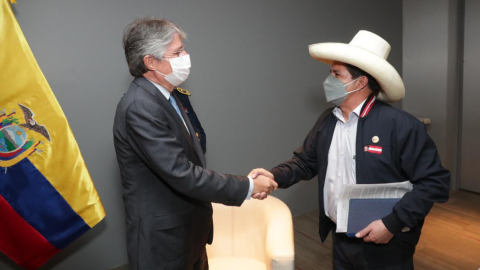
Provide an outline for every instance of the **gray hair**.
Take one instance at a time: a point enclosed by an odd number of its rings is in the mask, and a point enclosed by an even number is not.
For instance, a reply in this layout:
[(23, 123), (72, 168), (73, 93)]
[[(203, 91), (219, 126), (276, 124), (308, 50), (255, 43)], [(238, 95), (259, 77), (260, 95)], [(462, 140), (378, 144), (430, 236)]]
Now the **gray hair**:
[(146, 55), (151, 55), (157, 59), (161, 59), (169, 45), (172, 41), (175, 34), (179, 34), (184, 39), (187, 37), (184, 31), (172, 22), (164, 19), (146, 18), (140, 18), (126, 26), (123, 35), (123, 46), (130, 74), (135, 77), (143, 75), (148, 70), (145, 65), (143, 60)]

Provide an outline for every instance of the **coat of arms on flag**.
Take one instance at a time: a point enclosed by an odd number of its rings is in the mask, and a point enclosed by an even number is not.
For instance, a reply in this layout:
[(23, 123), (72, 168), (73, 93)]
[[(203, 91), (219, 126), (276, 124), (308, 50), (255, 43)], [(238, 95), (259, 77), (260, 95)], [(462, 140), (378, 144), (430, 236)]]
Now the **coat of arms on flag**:
[(41, 153), (43, 152), (38, 145), (45, 143), (41, 140), (36, 141), (33, 136), (28, 136), (28, 132), (35, 132), (40, 134), (43, 136), (43, 140), (50, 141), (50, 135), (46, 127), (37, 123), (33, 118), (34, 114), (29, 108), (21, 104), (17, 104), (23, 113), (24, 123), (20, 123), (19, 116), (21, 119), (22, 115), (18, 116), (14, 108), (8, 115), (4, 107), (0, 114), (0, 166), (6, 169), (21, 160), (35, 153)]
[(0, 36), (0, 90), (0, 157), (0, 250), (18, 264), (28, 269), (36, 269), (61, 250), (101, 221), (105, 217), (105, 212), (72, 132), (63, 112), (38, 65), (16, 20), (8, 0), (0, 0), (0, 28), (2, 32)]

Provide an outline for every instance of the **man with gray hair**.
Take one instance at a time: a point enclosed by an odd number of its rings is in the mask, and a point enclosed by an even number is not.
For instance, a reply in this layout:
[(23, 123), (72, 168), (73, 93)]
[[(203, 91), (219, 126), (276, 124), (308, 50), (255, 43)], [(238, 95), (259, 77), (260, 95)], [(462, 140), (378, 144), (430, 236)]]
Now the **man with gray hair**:
[(267, 176), (259, 176), (254, 181), (251, 177), (220, 174), (205, 168), (205, 158), (192, 126), (176, 96), (172, 94), (173, 89), (187, 79), (190, 69), (190, 57), (184, 49), (183, 40), (186, 34), (177, 26), (168, 20), (141, 18), (128, 25), (124, 31), (123, 44), (130, 73), (135, 77), (127, 92), (118, 104), (114, 124), (114, 143), (122, 180), (126, 216), (129, 269), (208, 269), (208, 265), (205, 245), (213, 240), (212, 208), (210, 201), (232, 206), (239, 206), (254, 193), (271, 193), (278, 185)]

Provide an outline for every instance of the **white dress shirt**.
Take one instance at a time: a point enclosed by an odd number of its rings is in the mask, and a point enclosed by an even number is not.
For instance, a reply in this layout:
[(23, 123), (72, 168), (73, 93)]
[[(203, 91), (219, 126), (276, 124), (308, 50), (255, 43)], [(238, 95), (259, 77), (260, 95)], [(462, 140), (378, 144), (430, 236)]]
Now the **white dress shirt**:
[(336, 107), (333, 111), (338, 120), (336, 124), (328, 155), (328, 163), (324, 187), (324, 209), (325, 213), (333, 222), (337, 223), (337, 201), (342, 185), (347, 184), (356, 184), (356, 169), (355, 165), (356, 145), (356, 140), (358, 121), (362, 106), (366, 102), (366, 98), (361, 104), (352, 111), (348, 117), (348, 121), (345, 121), (340, 108)]
[[(170, 97), (173, 98), (172, 93), (171, 93), (166, 89), (160, 85), (150, 80), (149, 81), (153, 84), (154, 84), (159, 91), (164, 95), (167, 100), (168, 101)], [(246, 200), (249, 200), (252, 194), (254, 186), (253, 181), (254, 180), (250, 177), (248, 177), (249, 181), (250, 184), (248, 194), (247, 192)], [(185, 121), (182, 116), (180, 116), (186, 128), (188, 133), (190, 134), (190, 131), (189, 131)], [(179, 103), (178, 106), (180, 106)]]

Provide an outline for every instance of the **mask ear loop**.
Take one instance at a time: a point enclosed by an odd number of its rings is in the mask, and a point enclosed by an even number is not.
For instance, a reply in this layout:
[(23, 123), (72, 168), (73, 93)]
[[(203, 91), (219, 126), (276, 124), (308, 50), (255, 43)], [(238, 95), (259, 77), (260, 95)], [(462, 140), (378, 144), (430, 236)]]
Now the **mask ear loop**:
[(168, 76), (162, 73), (157, 70), (153, 70), (156, 72), (164, 76), (164, 77)]
[[(367, 84), (361, 88), (354, 90), (351, 91), (344, 94), (344, 97), (348, 95), (349, 94), (362, 90), (367, 86)], [(344, 85), (344, 88), (350, 84), (354, 82), (364, 76), (361, 76)]]
[[(154, 71), (164, 76), (164, 77), (168, 76), (164, 74), (155, 69), (148, 69), (146, 66), (147, 70), (152, 71)], [(158, 60), (162, 60), (169, 61), (168, 59), (162, 58), (156, 58), (155, 56), (151, 56), (155, 59)]]
[[(164, 76), (165, 77), (169, 75), (166, 75), (155, 69), (154, 70), (154, 71)], [(160, 58), (160, 60), (164, 60), (170, 62), (170, 60), (168, 60), (170, 59)]]
[(348, 83), (343, 85), (343, 87), (345, 87), (356, 81), (362, 77), (362, 76), (355, 79), (350, 82), (348, 82)]

